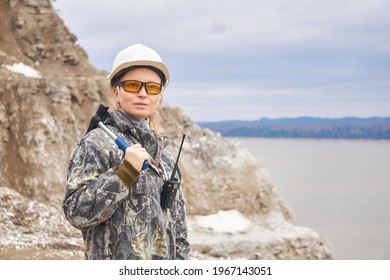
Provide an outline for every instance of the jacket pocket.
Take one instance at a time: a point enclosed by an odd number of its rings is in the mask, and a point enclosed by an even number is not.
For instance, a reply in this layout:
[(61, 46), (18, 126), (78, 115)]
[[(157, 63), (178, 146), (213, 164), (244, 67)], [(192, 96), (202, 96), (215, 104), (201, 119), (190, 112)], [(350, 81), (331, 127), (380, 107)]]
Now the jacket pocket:
[(138, 216), (139, 214), (141, 219), (145, 219), (147, 215), (147, 210), (150, 203), (150, 196), (151, 190), (150, 192), (151, 187), (149, 182), (150, 180), (146, 174), (142, 174), (138, 179), (131, 187), (129, 194), (129, 201), (132, 209)]

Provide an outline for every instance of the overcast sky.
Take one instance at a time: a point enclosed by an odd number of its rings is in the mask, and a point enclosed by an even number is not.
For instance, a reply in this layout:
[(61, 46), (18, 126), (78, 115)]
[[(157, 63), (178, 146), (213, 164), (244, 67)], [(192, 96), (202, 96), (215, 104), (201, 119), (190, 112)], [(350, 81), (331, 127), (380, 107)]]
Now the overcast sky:
[(98, 0), (92, 1), (56, 0), (53, 4), (71, 32), (78, 37), (78, 42), (88, 53), (90, 61), (96, 68), (110, 71), (113, 60), (118, 51), (135, 43), (142, 43), (156, 50), (168, 66), (171, 74), (171, 82), (164, 94), (164, 99), (169, 105), (183, 108), (194, 121), (240, 120), (252, 120), (264, 117), (287, 117), (306, 116), (329, 117), (358, 116), (390, 116), (390, 1), (386, 0), (201, 0), (194, 1), (176, 0)]

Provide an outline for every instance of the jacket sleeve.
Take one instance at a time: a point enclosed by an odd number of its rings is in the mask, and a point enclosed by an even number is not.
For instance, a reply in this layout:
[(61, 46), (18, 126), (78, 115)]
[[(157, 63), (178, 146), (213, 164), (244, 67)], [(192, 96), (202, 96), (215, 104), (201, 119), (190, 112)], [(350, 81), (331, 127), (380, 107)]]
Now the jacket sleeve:
[(88, 141), (84, 139), (76, 146), (73, 152), (68, 166), (67, 181), (65, 196), (63, 203), (63, 209), (66, 217), (73, 226), (79, 229), (85, 229), (96, 225), (107, 220), (114, 212), (118, 207), (123, 199), (128, 195), (129, 191), (118, 176), (114, 175), (113, 164), (113, 152), (106, 148), (99, 147), (92, 141)]
[(176, 220), (176, 259), (187, 260), (189, 257), (190, 249), (190, 245), (187, 238), (187, 232), (185, 202), (184, 197), (182, 191), (182, 186), (181, 186), (178, 191), (177, 196), (178, 194), (178, 201), (176, 211), (177, 211)]

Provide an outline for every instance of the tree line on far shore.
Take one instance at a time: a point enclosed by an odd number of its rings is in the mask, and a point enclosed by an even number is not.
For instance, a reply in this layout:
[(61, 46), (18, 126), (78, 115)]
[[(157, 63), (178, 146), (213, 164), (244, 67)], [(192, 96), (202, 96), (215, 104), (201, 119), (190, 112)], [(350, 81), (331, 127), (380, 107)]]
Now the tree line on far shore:
[(219, 133), (223, 136), (230, 137), (254, 137), (277, 138), (310, 138), (333, 139), (390, 139), (390, 117), (382, 117), (360, 118), (353, 117), (337, 118), (325, 118), (303, 117), (297, 118), (280, 118), (276, 119), (264, 118), (252, 121), (232, 121), (210, 122), (199, 122), (198, 125)]

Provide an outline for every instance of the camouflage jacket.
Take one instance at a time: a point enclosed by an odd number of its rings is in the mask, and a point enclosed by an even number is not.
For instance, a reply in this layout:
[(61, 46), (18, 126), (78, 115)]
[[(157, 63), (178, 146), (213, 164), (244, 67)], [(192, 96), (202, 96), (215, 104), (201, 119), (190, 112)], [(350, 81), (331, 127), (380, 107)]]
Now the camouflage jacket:
[[(67, 183), (63, 207), (66, 218), (75, 227), (82, 231), (85, 246), (84, 250), (86, 259), (188, 259), (189, 247), (185, 217), (185, 201), (180, 187), (172, 207), (168, 209), (161, 209), (160, 200), (163, 183), (162, 169), (158, 168), (150, 168), (143, 170), (128, 189), (114, 172), (123, 161), (124, 155), (111, 138), (101, 128), (96, 128), (87, 134), (76, 146), (72, 153), (69, 163), (67, 175)], [(123, 139), (130, 145), (136, 144), (134, 138), (141, 143), (160, 165), (164, 165), (165, 171), (169, 177), (173, 169), (174, 161), (165, 148), (168, 142), (167, 138), (162, 136), (155, 136), (151, 131), (146, 121), (130, 120), (128, 115), (119, 111), (112, 111), (105, 123), (112, 131)]]

